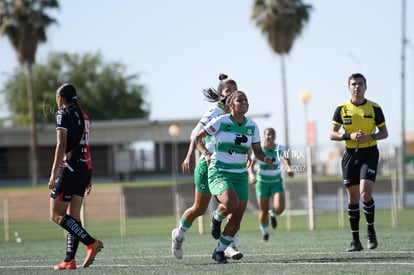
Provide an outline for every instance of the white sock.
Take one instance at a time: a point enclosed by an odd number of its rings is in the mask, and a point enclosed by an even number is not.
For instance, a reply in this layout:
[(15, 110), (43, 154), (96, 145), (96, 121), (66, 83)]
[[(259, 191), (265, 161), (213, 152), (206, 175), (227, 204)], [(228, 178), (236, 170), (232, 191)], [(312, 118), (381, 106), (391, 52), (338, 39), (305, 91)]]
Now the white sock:
[(233, 238), (233, 242), (232, 240), (231, 246), (234, 246), (232, 247), (236, 246), (240, 232), (240, 228), (236, 233), (234, 237)]
[(269, 226), (263, 227), (261, 224), (260, 226), (260, 230), (261, 228), (262, 235), (266, 235), (269, 234)]
[[(219, 240), (217, 248), (217, 251), (225, 251), (226, 249), (229, 245), (227, 245), (223, 243)], [(221, 235), (221, 238), (223, 238), (229, 241), (232, 241), (233, 237)]]
[(178, 228), (178, 230), (176, 230), (176, 234), (175, 238), (179, 240), (182, 240), (183, 239), (185, 235), (188, 230), (189, 229), (185, 227), (180, 224)]

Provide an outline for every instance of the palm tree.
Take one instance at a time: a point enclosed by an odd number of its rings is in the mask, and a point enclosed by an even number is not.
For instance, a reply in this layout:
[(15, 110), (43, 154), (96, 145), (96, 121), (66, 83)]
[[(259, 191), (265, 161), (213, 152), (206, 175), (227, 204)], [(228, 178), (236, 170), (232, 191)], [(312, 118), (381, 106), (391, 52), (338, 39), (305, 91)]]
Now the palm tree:
[(38, 168), (37, 145), (37, 135), (35, 105), (33, 93), (32, 72), (32, 66), (35, 61), (35, 57), (38, 43), (46, 42), (46, 27), (57, 21), (44, 13), (45, 9), (50, 8), (59, 8), (58, 0), (0, 0), (0, 35), (6, 35), (16, 53), (18, 62), (25, 69), (26, 74), (28, 97), (28, 105), (30, 120), (30, 155), (32, 182), (33, 186), (38, 184)]
[(285, 56), (289, 54), (295, 40), (301, 33), (305, 24), (309, 19), (309, 13), (313, 6), (304, 3), (300, 0), (255, 0), (252, 15), (252, 19), (261, 30), (266, 37), (270, 46), (274, 52), (280, 56), (282, 81), (282, 98), (284, 119), (285, 145), (289, 147), (288, 119), (287, 106), (287, 99), (285, 67)]

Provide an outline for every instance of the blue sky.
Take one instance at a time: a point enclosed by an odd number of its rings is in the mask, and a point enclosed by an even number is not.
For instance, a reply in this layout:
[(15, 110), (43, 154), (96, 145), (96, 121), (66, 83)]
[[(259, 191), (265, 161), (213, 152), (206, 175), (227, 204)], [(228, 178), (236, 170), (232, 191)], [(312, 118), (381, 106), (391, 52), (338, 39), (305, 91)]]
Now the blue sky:
[[(48, 30), (48, 43), (40, 45), (37, 56), (39, 62), (44, 61), (48, 52), (91, 53), (101, 52), (106, 62), (118, 61), (128, 66), (128, 73), (139, 73), (141, 82), (149, 89), (146, 98), (151, 107), (151, 120), (199, 118), (210, 105), (203, 97), (201, 89), (218, 85), (218, 73), (225, 73), (238, 82), (239, 89), (246, 92), (250, 102), (249, 115), (272, 114), (268, 119), (255, 119), (261, 129), (272, 126), (277, 130), (279, 142), (284, 143), (280, 64), (279, 57), (271, 51), (266, 40), (250, 18), (253, 1), (241, 0), (220, 0), (198, 1), (189, 0), (169, 1), (138, 1), (132, 0), (106, 1), (88, 0), (61, 1), (61, 10), (52, 14), (60, 23)], [(368, 83), (367, 98), (379, 103), (384, 110), (390, 135), (388, 139), (380, 142), (397, 146), (400, 141), (401, 119), (401, 1), (392, 0), (339, 0), (335, 1), (316, 0), (307, 2), (314, 6), (308, 25), (296, 41), (286, 61), (288, 98), (289, 134), (291, 146), (304, 146), (305, 107), (299, 98), (300, 91), (307, 90), (312, 94), (308, 107), (308, 118), (316, 122), (317, 135), (316, 143), (324, 147), (335, 145), (328, 138), (332, 115), (336, 105), (349, 99), (347, 88), (347, 77), (354, 72), (362, 72), (367, 78)], [(407, 36), (409, 43), (406, 54), (406, 131), (413, 131), (414, 75), (414, 8), (411, 0), (407, 3)], [(6, 37), (0, 37), (0, 87), (12, 70), (18, 65), (13, 51)], [(0, 104), (0, 116), (7, 116), (5, 105)]]

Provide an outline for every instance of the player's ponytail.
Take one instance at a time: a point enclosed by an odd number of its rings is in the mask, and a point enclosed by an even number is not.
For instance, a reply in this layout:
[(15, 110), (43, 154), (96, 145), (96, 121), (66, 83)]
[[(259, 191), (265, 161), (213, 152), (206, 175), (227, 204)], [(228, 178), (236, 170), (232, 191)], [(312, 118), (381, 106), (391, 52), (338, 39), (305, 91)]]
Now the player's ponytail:
[(219, 92), (215, 89), (211, 87), (210, 88), (204, 89), (203, 88), (203, 93), (207, 100), (207, 101), (212, 102), (216, 102), (220, 100), (221, 98), (221, 96)]

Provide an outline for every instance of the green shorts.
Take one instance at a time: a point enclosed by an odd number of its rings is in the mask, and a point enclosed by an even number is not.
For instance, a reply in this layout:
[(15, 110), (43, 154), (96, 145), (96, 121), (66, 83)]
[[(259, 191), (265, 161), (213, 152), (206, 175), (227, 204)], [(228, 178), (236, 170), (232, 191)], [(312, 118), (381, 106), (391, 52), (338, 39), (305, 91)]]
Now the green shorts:
[(279, 175), (274, 179), (271, 181), (265, 180), (259, 175), (257, 175), (257, 181), (255, 189), (256, 191), (256, 197), (259, 199), (267, 198), (271, 198), (274, 194), (280, 192), (284, 192), (283, 180), (281, 176), (282, 175)]
[(234, 189), (238, 196), (239, 200), (248, 200), (248, 176), (247, 171), (242, 173), (233, 173), (221, 171), (220, 172), (218, 167), (210, 167), (208, 170), (209, 187), (212, 195), (221, 195), (224, 191)]
[(195, 186), (198, 192), (204, 194), (211, 194), (210, 191), (208, 184), (208, 167), (206, 162), (204, 158), (203, 158), (198, 161), (197, 162), (194, 171), (194, 180)]

